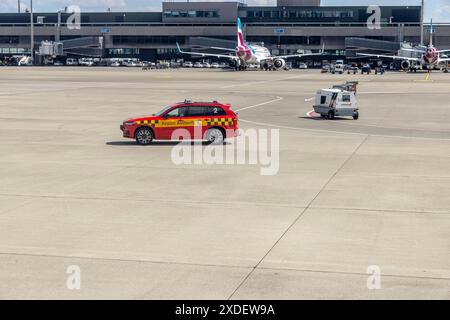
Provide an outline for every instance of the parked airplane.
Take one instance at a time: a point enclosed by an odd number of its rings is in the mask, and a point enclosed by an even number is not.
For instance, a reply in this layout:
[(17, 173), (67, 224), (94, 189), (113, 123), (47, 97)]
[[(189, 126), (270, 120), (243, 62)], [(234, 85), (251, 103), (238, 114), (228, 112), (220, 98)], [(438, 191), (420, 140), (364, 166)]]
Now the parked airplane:
[(178, 43), (177, 42), (178, 53), (187, 54), (195, 56), (207, 57), (226, 58), (230, 60), (230, 65), (237, 70), (245, 70), (250, 65), (259, 65), (261, 68), (266, 70), (272, 66), (279, 70), (284, 68), (286, 64), (286, 59), (291, 58), (298, 58), (308, 56), (323, 55), (324, 47), (321, 53), (317, 54), (299, 54), (275, 56), (271, 55), (270, 51), (264, 46), (246, 43), (243, 33), (242, 26), (240, 19), (238, 17), (237, 22), (237, 47), (234, 49), (215, 47), (210, 47), (210, 49), (214, 49), (234, 52), (229, 54), (215, 54), (191, 52), (182, 51)]
[(406, 57), (397, 55), (393, 56), (358, 53), (356, 55), (363, 56), (392, 59), (397, 60), (402, 60), (401, 65), (402, 69), (407, 70), (413, 70), (412, 67), (413, 67), (411, 63), (415, 63), (430, 71), (440, 67), (441, 65), (445, 63), (443, 69), (445, 72), (449, 72), (446, 65), (450, 62), (450, 58), (444, 58), (440, 55), (446, 52), (450, 52), (450, 50), (438, 50), (433, 44), (433, 36), (434, 32), (432, 19), (431, 21), (430, 38), (430, 42), (428, 46), (417, 47), (413, 49), (402, 49), (402, 51), (406, 51), (413, 52), (417, 53), (417, 57)]

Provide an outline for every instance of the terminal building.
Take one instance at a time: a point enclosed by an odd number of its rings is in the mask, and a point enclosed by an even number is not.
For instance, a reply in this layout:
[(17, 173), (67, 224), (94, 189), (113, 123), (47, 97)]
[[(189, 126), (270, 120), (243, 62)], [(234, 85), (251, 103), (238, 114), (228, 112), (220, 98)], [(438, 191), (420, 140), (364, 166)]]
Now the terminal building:
[[(66, 41), (65, 56), (78, 56), (112, 58), (137, 58), (141, 60), (152, 61), (180, 58), (176, 50), (177, 41), (186, 51), (205, 48), (212, 44), (234, 48), (236, 39), (236, 18), (241, 18), (247, 42), (262, 43), (275, 55), (293, 54), (303, 50), (315, 52), (325, 47), (327, 54), (341, 57), (350, 56), (355, 49), (380, 50), (386, 52), (396, 52), (401, 42), (421, 43), (421, 22), (422, 8), (418, 6), (389, 6), (381, 7), (381, 15), (380, 28), (368, 28), (367, 21), (374, 13), (365, 6), (321, 6), (320, 0), (278, 0), (277, 6), (249, 6), (242, 2), (163, 2), (161, 12), (81, 12), (80, 28), (67, 28), (67, 22), (73, 14), (69, 12), (53, 13), (34, 12), (34, 48), (37, 49), (42, 41)], [(30, 13), (0, 13), (0, 58), (12, 55), (29, 54), (31, 45), (30, 36), (31, 31)], [(443, 24), (438, 22), (435, 26), (435, 45), (442, 49), (450, 48), (450, 24)], [(428, 42), (429, 36), (426, 25), (424, 42)]]

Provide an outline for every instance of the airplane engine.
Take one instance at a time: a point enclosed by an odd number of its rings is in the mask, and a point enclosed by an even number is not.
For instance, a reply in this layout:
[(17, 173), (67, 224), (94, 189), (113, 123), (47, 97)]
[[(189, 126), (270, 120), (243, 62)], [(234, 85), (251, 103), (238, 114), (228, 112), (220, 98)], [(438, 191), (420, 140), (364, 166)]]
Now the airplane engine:
[(281, 69), (285, 67), (286, 63), (284, 59), (275, 59), (273, 63), (276, 69)]
[(404, 70), (409, 70), (411, 66), (411, 63), (407, 60), (405, 60), (401, 62), (401, 68)]
[(240, 65), (240, 61), (239, 60), (231, 59), (229, 62), (229, 66), (233, 69), (237, 69)]

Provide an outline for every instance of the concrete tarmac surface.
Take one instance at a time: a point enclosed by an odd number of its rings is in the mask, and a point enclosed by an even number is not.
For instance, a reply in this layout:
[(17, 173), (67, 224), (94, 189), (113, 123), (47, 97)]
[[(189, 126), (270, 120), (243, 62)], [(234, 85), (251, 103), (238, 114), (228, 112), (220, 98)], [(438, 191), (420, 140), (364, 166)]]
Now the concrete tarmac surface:
[[(0, 69), (0, 299), (412, 299), (450, 299), (450, 75), (436, 72), (425, 82), (426, 74), (344, 75), (320, 74), (319, 70), (295, 70), (288, 72), (232, 72), (216, 70), (175, 70), (143, 71), (139, 69), (79, 68), (5, 68)], [(244, 129), (280, 129), (280, 160), (278, 174), (271, 176), (260, 175), (261, 165), (175, 165), (170, 157), (176, 143), (158, 142), (146, 148), (122, 137), (118, 126), (127, 118), (155, 113), (165, 106), (186, 99), (206, 101), (217, 100), (239, 109), (240, 127)], [(351, 119), (324, 120), (308, 116), (316, 90), (351, 80), (360, 81), (358, 99), (361, 117), (357, 122)], [(70, 290), (67, 285), (71, 266), (77, 266), (81, 273), (79, 290)]]

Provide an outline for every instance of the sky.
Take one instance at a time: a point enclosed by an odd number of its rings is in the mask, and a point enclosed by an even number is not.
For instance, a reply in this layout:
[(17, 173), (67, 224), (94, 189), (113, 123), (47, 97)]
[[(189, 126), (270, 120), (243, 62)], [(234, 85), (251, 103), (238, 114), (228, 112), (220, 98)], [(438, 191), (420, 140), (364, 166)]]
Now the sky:
[[(77, 5), (81, 7), (82, 11), (106, 11), (107, 8), (111, 8), (112, 11), (161, 11), (161, 0), (33, 0), (33, 5), (36, 12), (51, 12), (56, 11), (70, 5)], [(425, 12), (427, 20), (431, 18), (436, 22), (450, 22), (450, 0), (426, 0)], [(322, 5), (338, 6), (347, 5), (372, 5), (376, 4), (381, 5), (415, 5), (420, 4), (421, 0), (322, 0)], [(17, 0), (0, 0), (0, 12), (17, 12)], [(274, 5), (277, 0), (247, 0), (248, 5)], [(21, 0), (23, 8), (29, 6), (29, 0)]]

